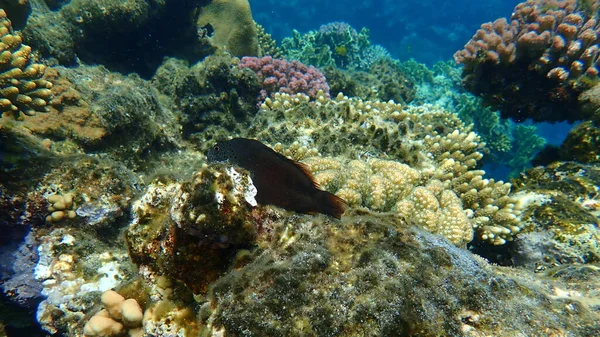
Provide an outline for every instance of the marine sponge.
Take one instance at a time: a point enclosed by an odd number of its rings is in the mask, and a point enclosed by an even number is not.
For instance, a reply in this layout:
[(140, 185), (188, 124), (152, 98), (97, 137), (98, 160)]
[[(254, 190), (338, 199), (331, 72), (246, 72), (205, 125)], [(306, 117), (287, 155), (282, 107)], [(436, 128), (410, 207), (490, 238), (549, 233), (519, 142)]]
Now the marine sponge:
[[(367, 207), (373, 210), (385, 212), (392, 211), (400, 212), (410, 209), (421, 211), (425, 202), (434, 215), (407, 213), (408, 219), (436, 233), (441, 233), (457, 244), (468, 242), (472, 236), (472, 229), (467, 228), (467, 223), (484, 239), (496, 244), (503, 244), (521, 230), (516, 217), (520, 214), (509, 196), (511, 184), (482, 178), (485, 172), (476, 168), (483, 155), (480, 151), (484, 145), (476, 135), (453, 114), (434, 106), (404, 107), (395, 103), (350, 99), (340, 94), (334, 99), (327, 99), (322, 93), (313, 101), (305, 95), (276, 94), (273, 100), (267, 99), (262, 107), (263, 111), (255, 117), (247, 135), (272, 143), (292, 144), (296, 142), (307, 148), (314, 148), (325, 157), (307, 158), (304, 162), (309, 165), (319, 183), (327, 190), (345, 199), (350, 205)], [(401, 201), (410, 202), (412, 206), (403, 203), (399, 205)], [(427, 219), (435, 219), (435, 225)]]
[(50, 99), (51, 93), (50, 89), (52, 85), (49, 81), (42, 79), (45, 69), (44, 65), (33, 62), (32, 48), (23, 44), (20, 36), (13, 33), (11, 22), (7, 17), (6, 12), (0, 8), (0, 113), (4, 113), (8, 112), (17, 118), (24, 114), (29, 116), (34, 115), (36, 111), (43, 112), (47, 111), (47, 105)]

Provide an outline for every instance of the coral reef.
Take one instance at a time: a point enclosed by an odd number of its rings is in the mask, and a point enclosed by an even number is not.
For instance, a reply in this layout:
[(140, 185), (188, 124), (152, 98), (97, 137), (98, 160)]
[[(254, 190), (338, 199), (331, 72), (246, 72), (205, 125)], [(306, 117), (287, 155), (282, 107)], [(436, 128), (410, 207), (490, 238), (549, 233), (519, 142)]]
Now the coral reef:
[(247, 68), (253, 70), (262, 82), (262, 87), (259, 99), (258, 104), (262, 104), (267, 97), (272, 97), (276, 93), (283, 93), (292, 94), (303, 93), (314, 99), (319, 91), (323, 92), (326, 97), (329, 97), (329, 87), (324, 76), (319, 70), (312, 66), (307, 66), (297, 61), (288, 61), (284, 59), (274, 59), (270, 56), (266, 56), (261, 58), (251, 57), (246, 57), (242, 58), (238, 66), (241, 68)]
[(367, 71), (349, 70), (344, 70), (329, 66), (322, 69), (330, 87), (330, 94), (335, 97), (337, 94), (341, 93), (346, 96), (359, 98), (366, 100), (393, 101), (397, 103), (406, 104), (410, 103), (415, 97), (416, 91), (415, 85), (402, 70), (398, 63), (390, 59), (380, 59), (372, 64), (371, 68)]
[(181, 123), (184, 135), (192, 138), (197, 137), (200, 148), (206, 149), (206, 141), (215, 138), (240, 132), (242, 126), (247, 124), (250, 119), (258, 110), (256, 103), (261, 89), (259, 79), (253, 72), (239, 68), (236, 64), (236, 60), (225, 53), (218, 52), (201, 62), (190, 67), (184, 61), (173, 59), (166, 59), (156, 73), (151, 83), (172, 100), (172, 108), (181, 111)]
[[(466, 45), (464, 50), (458, 51), (454, 56), (456, 62), (464, 65), (463, 73), (467, 89), (482, 96), (485, 103), (499, 109), (503, 117), (509, 117), (519, 121), (530, 118), (536, 121), (573, 121), (588, 118), (577, 106), (577, 98), (580, 93), (598, 82), (599, 25), (596, 11), (586, 7), (586, 2), (571, 0), (564, 1), (544, 0), (529, 0), (516, 6), (509, 21), (503, 18), (483, 25)], [(597, 1), (591, 1), (592, 7), (597, 8)]]
[[(196, 20), (203, 5), (210, 5), (211, 1), (182, 1), (176, 2), (149, 0), (116, 1), (112, 0), (85, 0), (55, 1), (33, 0), (32, 5), (32, 12), (21, 32), (25, 41), (45, 57), (67, 66), (75, 65), (79, 59), (88, 64), (101, 64), (112, 70), (126, 74), (134, 72), (145, 78), (150, 78), (165, 56), (178, 56), (194, 63), (214, 51), (210, 41), (199, 37)], [(225, 16), (233, 14), (233, 9), (243, 7), (243, 1), (219, 1), (219, 3), (241, 3), (240, 6), (226, 6)], [(248, 10), (245, 25), (254, 33), (252, 18)], [(246, 45), (253, 40), (256, 49), (256, 35), (241, 43)], [(221, 29), (233, 23), (239, 25), (232, 20), (225, 24), (216, 25)]]
[[(30, 160), (17, 166), (14, 171), (3, 171), (1, 184), (12, 189), (2, 189), (2, 200), (8, 201), (7, 207), (19, 206), (10, 213), (5, 213), (12, 218), (4, 220), (11, 225), (1, 224), (6, 236), (14, 238), (20, 227), (27, 228), (28, 238), (18, 250), (18, 254), (5, 255), (3, 261), (16, 261), (20, 264), (7, 273), (2, 273), (3, 297), (14, 303), (34, 303), (37, 307), (37, 321), (46, 331), (54, 333), (74, 328), (89, 309), (94, 292), (116, 287), (136, 272), (130, 261), (119, 231), (115, 230), (128, 212), (129, 205), (140, 181), (138, 177), (121, 165), (109, 160), (82, 156), (59, 157)], [(48, 215), (52, 221), (45, 221)], [(4, 207), (0, 213), (5, 214)]]
[[(352, 99), (341, 89), (329, 98), (322, 73), (315, 84), (305, 78), (311, 67), (277, 69), (277, 57), (237, 59), (229, 53), (256, 47), (257, 56), (276, 52), (274, 42), (251, 21), (248, 1), (30, 0), (32, 12), (21, 34), (38, 45), (48, 65), (43, 79), (52, 83), (48, 112), (18, 119), (0, 118), (0, 304), (0, 334), (27, 336), (41, 333), (69, 337), (92, 336), (403, 336), (600, 335), (598, 275), (598, 167), (562, 162), (528, 171), (512, 184), (485, 178), (481, 168), (487, 136), (496, 152), (510, 147), (517, 163), (531, 154), (517, 151), (516, 141), (536, 146), (530, 127), (520, 126), (505, 134), (511, 127), (472, 96), (457, 91), (462, 77), (446, 62), (430, 70), (417, 66), (412, 69), (390, 59), (386, 50), (369, 43), (367, 31), (357, 32), (344, 23), (334, 23), (308, 35), (299, 50), (317, 49), (325, 63), (346, 67), (345, 72), (330, 70), (337, 88), (353, 88)], [(254, 138), (307, 165), (323, 188), (346, 199), (350, 206), (338, 220), (322, 214), (301, 214), (257, 202), (261, 184), (253, 184), (250, 173), (232, 163), (208, 164), (207, 147), (232, 137)], [(575, 130), (563, 149), (594, 164), (596, 119), (591, 118)], [(596, 93), (592, 90), (578, 96), (578, 107), (591, 116), (597, 113)], [(440, 105), (423, 105), (424, 89), (412, 87), (418, 75), (439, 89), (427, 96)], [(494, 261), (509, 260), (513, 268), (498, 267), (472, 253), (500, 252)], [(266, 93), (269, 76), (285, 85)], [(261, 89), (265, 89), (264, 101), (257, 105)], [(260, 69), (244, 69), (263, 61)], [(587, 139), (576, 149), (575, 140)], [(77, 60), (77, 66), (59, 65)]]
[(200, 39), (207, 39), (212, 47), (223, 49), (238, 57), (247, 56), (255, 56), (259, 55), (259, 46), (256, 26), (253, 20), (248, 0), (212, 0), (198, 9), (198, 15), (196, 23)]
[(108, 245), (96, 237), (75, 228), (62, 227), (51, 231), (47, 234), (38, 236), (41, 242), (38, 248), (39, 259), (34, 270), (34, 277), (44, 285), (41, 293), (45, 298), (38, 307), (36, 317), (43, 329), (51, 333), (55, 333), (69, 329), (75, 330), (93, 303), (98, 293), (115, 287), (126, 281), (135, 274), (135, 267), (130, 263), (126, 250), (122, 248), (123, 243), (116, 240), (119, 244)]
[[(297, 142), (308, 147), (314, 147), (324, 156), (342, 156), (346, 158), (359, 158), (366, 162), (370, 157), (397, 161), (419, 172), (418, 186), (426, 186), (428, 182), (436, 180), (460, 198), (471, 225), (483, 239), (496, 244), (503, 244), (520, 231), (517, 216), (519, 212), (509, 196), (510, 184), (484, 179), (482, 170), (475, 169), (482, 156), (480, 150), (483, 146), (478, 137), (453, 114), (433, 106), (403, 107), (394, 103), (373, 102), (347, 98), (340, 94), (334, 99), (330, 100), (321, 95), (313, 102), (305, 95), (276, 94), (274, 100), (268, 99), (263, 103), (263, 112), (255, 117), (246, 135), (272, 143), (290, 144)], [(333, 179), (320, 181), (324, 187), (353, 204), (385, 211), (391, 210), (390, 205), (396, 205), (398, 196), (408, 196), (412, 190), (387, 177), (377, 184), (369, 180), (369, 171), (355, 169), (344, 161), (340, 164), (317, 160), (312, 167), (318, 177), (320, 171), (332, 170), (325, 175)], [(457, 222), (449, 222), (464, 232), (464, 221), (456, 212), (456, 203), (448, 193), (444, 194), (438, 187), (431, 207), (443, 213), (445, 206)], [(352, 191), (342, 193), (344, 178), (353, 176), (358, 180), (347, 179)], [(457, 243), (465, 243), (471, 234), (457, 235), (453, 240)], [(422, 225), (426, 220), (414, 220)], [(387, 201), (390, 192), (393, 197)], [(444, 232), (440, 227), (436, 232)], [(449, 232), (462, 232), (454, 229)]]
[(19, 141), (31, 143), (22, 147), (37, 146), (53, 154), (67, 154), (82, 153), (86, 151), (102, 151), (116, 158), (123, 158), (123, 162), (130, 167), (151, 164), (140, 156), (149, 153), (152, 149), (174, 147), (180, 136), (180, 126), (176, 124), (175, 113), (160, 104), (157, 90), (135, 75), (126, 76), (109, 72), (106, 68), (99, 66), (81, 66), (76, 68), (57, 67), (48, 69), (48, 74), (56, 84), (52, 89), (54, 97), (47, 113), (29, 117), (22, 122), (15, 122), (4, 119), (0, 119), (0, 133), (5, 132), (17, 137)]
[(400, 68), (416, 86), (416, 94), (412, 104), (417, 105), (428, 103), (441, 106), (449, 111), (455, 112), (464, 123), (473, 125), (473, 129), (486, 144), (484, 160), (486, 164), (507, 166), (510, 170), (508, 177), (516, 177), (525, 169), (530, 167), (532, 159), (545, 146), (545, 140), (536, 134), (537, 128), (533, 125), (518, 125), (507, 119), (500, 118), (500, 114), (489, 107), (484, 106), (481, 99), (470, 93), (465, 93), (461, 86), (460, 68), (450, 62), (437, 62), (430, 71), (425, 65), (412, 61), (400, 63)]
[(31, 47), (22, 43), (21, 37), (13, 32), (11, 22), (7, 17), (6, 12), (0, 8), (0, 38), (2, 42), (0, 45), (0, 116), (9, 114), (18, 119), (23, 114), (30, 116), (35, 115), (36, 111), (47, 112), (47, 105), (50, 100), (52, 83), (43, 78), (45, 70), (45, 66), (39, 63), (35, 63)]

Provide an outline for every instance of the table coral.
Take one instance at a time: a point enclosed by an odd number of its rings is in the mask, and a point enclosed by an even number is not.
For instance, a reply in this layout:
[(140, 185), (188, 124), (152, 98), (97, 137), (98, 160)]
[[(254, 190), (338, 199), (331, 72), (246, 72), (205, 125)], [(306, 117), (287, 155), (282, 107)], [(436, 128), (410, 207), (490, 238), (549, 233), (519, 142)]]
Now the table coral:
[(23, 114), (31, 116), (37, 111), (43, 112), (47, 111), (47, 105), (50, 101), (52, 84), (48, 81), (42, 78), (45, 71), (45, 66), (34, 62), (31, 47), (23, 44), (20, 36), (13, 33), (11, 23), (4, 10), (0, 9), (0, 38), (2, 42), (0, 44), (0, 113), (9, 113), (18, 118)]
[(457, 52), (454, 56), (456, 62), (464, 64), (464, 73), (466, 86), (470, 91), (483, 96), (485, 102), (499, 109), (504, 117), (509, 117), (519, 121), (530, 118), (536, 121), (571, 121), (585, 119), (585, 115), (575, 104), (580, 93), (598, 82), (600, 41), (599, 37), (600, 27), (597, 14), (598, 1), (583, 1), (529, 0), (516, 6), (509, 21), (503, 18), (482, 25), (463, 50)]

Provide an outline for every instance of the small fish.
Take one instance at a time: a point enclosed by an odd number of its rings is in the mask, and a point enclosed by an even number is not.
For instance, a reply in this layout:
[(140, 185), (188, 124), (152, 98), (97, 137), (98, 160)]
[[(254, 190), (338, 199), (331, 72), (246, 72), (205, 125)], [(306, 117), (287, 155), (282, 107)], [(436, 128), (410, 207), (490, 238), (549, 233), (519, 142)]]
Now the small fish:
[(253, 182), (257, 190), (257, 203), (273, 205), (298, 212), (311, 214), (320, 213), (332, 216), (339, 219), (343, 213), (347, 204), (344, 200), (326, 191), (321, 190), (310, 173), (306, 165), (289, 159), (256, 140), (241, 138), (235, 138), (228, 141), (220, 142), (207, 152), (208, 162), (222, 162), (227, 161), (232, 164), (243, 168), (249, 171)]

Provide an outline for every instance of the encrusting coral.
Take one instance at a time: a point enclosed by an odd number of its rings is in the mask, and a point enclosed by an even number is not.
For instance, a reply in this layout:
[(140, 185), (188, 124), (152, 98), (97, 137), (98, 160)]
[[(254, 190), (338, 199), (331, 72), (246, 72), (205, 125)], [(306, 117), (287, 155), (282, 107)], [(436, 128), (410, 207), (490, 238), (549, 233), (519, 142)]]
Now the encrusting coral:
[[(267, 99), (262, 107), (263, 111), (255, 117), (247, 135), (273, 143), (282, 142), (281, 147), (296, 142), (305, 147), (313, 148), (324, 156), (304, 159), (318, 181), (325, 189), (342, 197), (352, 206), (361, 206), (384, 212), (394, 211), (406, 216), (408, 221), (445, 235), (456, 244), (464, 244), (471, 240), (474, 228), (482, 239), (498, 244), (503, 244), (521, 230), (517, 218), (519, 211), (509, 195), (510, 184), (483, 178), (484, 171), (476, 169), (483, 145), (477, 136), (453, 114), (433, 106), (403, 107), (392, 102), (373, 102), (347, 98), (340, 94), (334, 99), (328, 99), (321, 93), (314, 102), (306, 95), (276, 94), (274, 99)], [(342, 158), (358, 158), (352, 160)]]
[(42, 78), (45, 70), (45, 65), (34, 63), (31, 47), (23, 44), (20, 36), (13, 33), (11, 23), (5, 11), (0, 8), (0, 113), (11, 113), (16, 119), (23, 114), (31, 116), (37, 112), (46, 112), (46, 107), (50, 99), (52, 83)]

